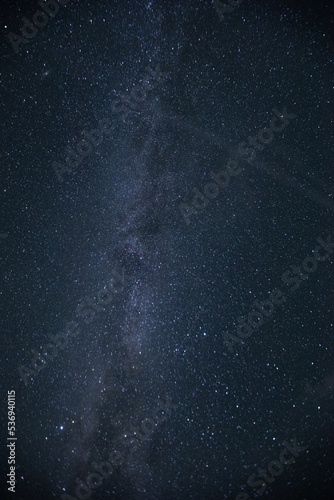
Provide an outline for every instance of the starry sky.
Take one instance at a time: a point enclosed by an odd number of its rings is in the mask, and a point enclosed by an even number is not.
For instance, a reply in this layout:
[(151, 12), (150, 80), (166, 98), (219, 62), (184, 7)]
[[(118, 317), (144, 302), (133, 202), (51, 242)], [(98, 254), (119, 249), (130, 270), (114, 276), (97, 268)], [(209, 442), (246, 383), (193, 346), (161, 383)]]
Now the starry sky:
[[(3, 0), (0, 7), (1, 169), (1, 350), (0, 364), (2, 404), (1, 499), (34, 500), (91, 498), (98, 500), (220, 499), (328, 500), (334, 492), (333, 449), (333, 288), (334, 224), (332, 124), (332, 45), (333, 10), (327, 1), (261, 1), (117, 0), (17, 1)], [(7, 492), (6, 477), (8, 471), (6, 443), (7, 391), (16, 392), (16, 493)], [(294, 459), (276, 477), (270, 463), (278, 460), (287, 442)], [(109, 462), (102, 472), (96, 473), (101, 463)]]

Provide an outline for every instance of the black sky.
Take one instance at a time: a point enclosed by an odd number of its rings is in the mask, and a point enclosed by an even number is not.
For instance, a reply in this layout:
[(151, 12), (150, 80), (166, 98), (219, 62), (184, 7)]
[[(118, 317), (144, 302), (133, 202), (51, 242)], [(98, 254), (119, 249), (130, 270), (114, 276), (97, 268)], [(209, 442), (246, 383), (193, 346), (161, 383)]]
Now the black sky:
[[(3, 498), (30, 499), (81, 498), (108, 499), (256, 499), (259, 486), (247, 486), (248, 478), (278, 459), (286, 441), (304, 448), (260, 496), (267, 499), (328, 500), (333, 492), (333, 246), (332, 58), (333, 11), (329, 2), (230, 2), (236, 6), (221, 21), (213, 1), (112, 0), (99, 2), (70, 0), (16, 52), (8, 34), (22, 35), (23, 17), (31, 21), (39, 7), (37, 2), (3, 1), (1, 7), (2, 28), (0, 65), (1, 111), (1, 293), (3, 298), (1, 366)], [(16, 493), (7, 492), (7, 394), (12, 389), (16, 394)], [(256, 302), (267, 301), (276, 288), (284, 299), (247, 338), (237, 337), (238, 317), (248, 320)], [(96, 464), (114, 459), (113, 470), (89, 496), (77, 489), (76, 477), (85, 482)], [(232, 161), (241, 168), (212, 199), (195, 198)], [(283, 130), (273, 132), (271, 140), (256, 143), (252, 160), (239, 146), (268, 128), (273, 119)], [(68, 156), (88, 136), (93, 146), (77, 166)], [(296, 271), (320, 247), (325, 260), (317, 260), (315, 272)], [(33, 363), (56, 338), (67, 346), (51, 351), (33, 368)], [(148, 422), (158, 422), (146, 434), (143, 428)], [(134, 89), (140, 98), (129, 97)], [(161, 418), (153, 419), (156, 408)]]

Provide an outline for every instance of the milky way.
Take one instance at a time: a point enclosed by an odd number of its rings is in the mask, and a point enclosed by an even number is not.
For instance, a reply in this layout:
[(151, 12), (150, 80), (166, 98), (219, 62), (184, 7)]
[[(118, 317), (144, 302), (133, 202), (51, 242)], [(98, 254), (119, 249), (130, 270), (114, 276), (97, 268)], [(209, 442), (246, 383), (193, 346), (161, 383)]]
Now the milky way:
[[(16, 434), (16, 498), (21, 499), (221, 499), (247, 500), (265, 494), (271, 499), (329, 500), (334, 476), (330, 462), (333, 388), (332, 349), (333, 176), (331, 168), (329, 66), (329, 34), (333, 17), (327, 2), (247, 2), (173, 1), (118, 0), (49, 2), (4, 4), (1, 64), (3, 185), (1, 241), (3, 258), (3, 390), (15, 390)], [(2, 470), (9, 470), (8, 458), (4, 452)]]

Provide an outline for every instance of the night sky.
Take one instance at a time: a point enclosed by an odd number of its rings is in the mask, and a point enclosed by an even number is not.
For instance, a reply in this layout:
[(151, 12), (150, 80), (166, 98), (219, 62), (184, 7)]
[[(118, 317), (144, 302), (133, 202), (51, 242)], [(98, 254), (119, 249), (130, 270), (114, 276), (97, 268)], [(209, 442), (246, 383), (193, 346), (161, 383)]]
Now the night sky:
[[(120, 499), (323, 500), (334, 498), (334, 437), (333, 290), (334, 222), (332, 123), (333, 82), (332, 57), (333, 9), (328, 1), (313, 1), (187, 0), (67, 0), (1, 1), (0, 61), (1, 115), (1, 313), (1, 499), (28, 500)], [(9, 491), (8, 394), (15, 390), (15, 492)]]

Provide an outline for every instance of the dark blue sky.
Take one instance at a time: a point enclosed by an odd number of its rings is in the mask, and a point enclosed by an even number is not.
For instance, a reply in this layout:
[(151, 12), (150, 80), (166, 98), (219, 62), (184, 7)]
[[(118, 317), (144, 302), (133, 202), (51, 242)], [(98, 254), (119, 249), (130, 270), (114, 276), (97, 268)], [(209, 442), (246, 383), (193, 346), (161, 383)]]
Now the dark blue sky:
[[(60, 498), (130, 499), (256, 499), (264, 488), (263, 499), (329, 499), (333, 481), (332, 454), (333, 340), (333, 214), (331, 54), (330, 30), (334, 16), (328, 2), (230, 2), (234, 7), (221, 20), (213, 1), (70, 1), (61, 6), (54, 0), (39, 7), (38, 2), (2, 2), (0, 80), (2, 100), (1, 250), (3, 311), (2, 318), (2, 421), (7, 420), (7, 391), (16, 391), (16, 499)], [(271, 464), (294, 439), (301, 449), (276, 477)], [(89, 489), (86, 484), (95, 468), (102, 483)], [(25, 29), (40, 9), (47, 14), (38, 18), (43, 26)], [(104, 477), (98, 464), (112, 461), (112, 473)], [(7, 452), (3, 451), (3, 470), (8, 471)], [(4, 485), (4, 498), (15, 498)]]

